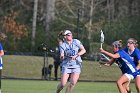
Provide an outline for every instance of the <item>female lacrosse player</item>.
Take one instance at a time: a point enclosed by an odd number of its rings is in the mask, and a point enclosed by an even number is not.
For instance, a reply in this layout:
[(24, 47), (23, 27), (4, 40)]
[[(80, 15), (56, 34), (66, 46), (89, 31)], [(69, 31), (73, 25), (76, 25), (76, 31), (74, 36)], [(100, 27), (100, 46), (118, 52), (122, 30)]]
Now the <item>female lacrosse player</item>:
[(135, 81), (136, 88), (138, 93), (140, 93), (140, 52), (138, 48), (136, 48), (137, 46), (137, 40), (133, 38), (129, 38), (127, 41), (127, 47), (123, 50), (126, 52), (131, 56), (131, 58), (134, 62), (136, 66), (136, 70), (137, 69), (139, 73), (136, 78)]
[(64, 33), (64, 41), (60, 46), (60, 57), (62, 61), (61, 66), (62, 66), (61, 75), (61, 81), (57, 88), (56, 93), (58, 93), (63, 89), (66, 84), (69, 77), (70, 75), (70, 83), (68, 87), (67, 88), (65, 93), (71, 93), (72, 90), (77, 82), (77, 81), (79, 78), (79, 77), (81, 70), (81, 63), (82, 61), (80, 56), (84, 54), (86, 51), (84, 47), (79, 40), (75, 39), (74, 40), (71, 32), (72, 31), (66, 30)]
[(0, 93), (1, 93), (1, 82), (2, 72), (3, 64), (2, 57), (4, 54), (3, 48), (0, 42)]
[(101, 52), (113, 58), (112, 59), (108, 64), (112, 64), (113, 61), (117, 61), (116, 62), (120, 68), (122, 72), (122, 76), (117, 80), (117, 85), (120, 92), (121, 93), (128, 93), (126, 87), (125, 87), (129, 81), (136, 77), (137, 73), (136, 67), (134, 63), (131, 59), (129, 55), (123, 50), (121, 50), (122, 45), (121, 42), (122, 41), (116, 41), (112, 43), (113, 49), (114, 54), (110, 53), (106, 51), (101, 48), (100, 51)]
[[(4, 54), (4, 52), (2, 44), (0, 42), (0, 93), (1, 93), (1, 81), (2, 75), (3, 63), (2, 57)], [(0, 41), (2, 41), (6, 39), (7, 37), (4, 33), (0, 32)]]

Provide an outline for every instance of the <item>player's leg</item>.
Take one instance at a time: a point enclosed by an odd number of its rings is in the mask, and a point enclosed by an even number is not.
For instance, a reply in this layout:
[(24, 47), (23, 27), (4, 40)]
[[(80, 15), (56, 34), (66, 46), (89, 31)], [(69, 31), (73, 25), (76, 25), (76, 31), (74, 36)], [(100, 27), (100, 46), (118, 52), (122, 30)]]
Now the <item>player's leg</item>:
[(130, 81), (126, 82), (123, 84), (123, 87), (128, 91), (126, 92), (131, 93), (130, 85)]
[(71, 71), (71, 70), (65, 67), (62, 67), (61, 76), (61, 80), (58, 86), (57, 85), (57, 89), (56, 93), (58, 93), (63, 89), (67, 82), (69, 75), (68, 73), (72, 72)]
[(121, 93), (127, 93), (127, 91), (125, 87), (124, 88), (123, 84), (126, 84), (124, 83), (129, 81), (129, 79), (125, 74), (121, 76), (117, 81), (117, 85), (120, 92)]
[(127, 91), (127, 93), (131, 93), (131, 90), (129, 84), (130, 86), (130, 81), (126, 82), (123, 84), (123, 86)]
[(72, 73), (70, 79), (70, 83), (68, 87), (67, 88), (65, 93), (71, 93), (72, 90), (76, 84), (78, 79), (79, 79), (79, 75), (81, 74), (77, 73)]
[(140, 93), (140, 75), (138, 75), (135, 79), (135, 83), (137, 91), (137, 93)]
[(1, 80), (2, 74), (2, 70), (0, 68), (0, 93), (1, 93)]
[(67, 82), (67, 80), (69, 76), (69, 74), (65, 73), (63, 75), (62, 73), (61, 80), (61, 81), (57, 87), (57, 89), (56, 93), (58, 93), (63, 89)]
[(71, 93), (72, 90), (76, 84), (79, 78), (81, 70), (79, 69), (81, 68), (75, 68), (77, 69), (73, 69), (73, 73), (71, 73), (70, 82), (70, 83), (67, 88), (65, 93)]

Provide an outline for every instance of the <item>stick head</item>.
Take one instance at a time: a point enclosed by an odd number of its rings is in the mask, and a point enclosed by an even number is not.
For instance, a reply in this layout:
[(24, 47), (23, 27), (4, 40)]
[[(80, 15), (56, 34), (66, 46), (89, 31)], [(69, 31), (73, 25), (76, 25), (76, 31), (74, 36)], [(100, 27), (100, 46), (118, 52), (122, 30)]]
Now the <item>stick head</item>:
[(102, 30), (100, 31), (101, 33), (100, 38), (100, 42), (103, 43), (104, 43), (104, 34)]

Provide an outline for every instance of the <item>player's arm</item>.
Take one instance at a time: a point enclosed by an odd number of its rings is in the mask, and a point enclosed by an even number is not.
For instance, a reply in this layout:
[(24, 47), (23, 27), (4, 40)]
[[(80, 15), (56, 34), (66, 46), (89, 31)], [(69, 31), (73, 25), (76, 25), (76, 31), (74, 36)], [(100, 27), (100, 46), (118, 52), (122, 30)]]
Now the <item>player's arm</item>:
[(75, 55), (80, 56), (86, 53), (86, 51), (84, 47), (80, 41), (78, 40), (76, 40), (77, 45), (79, 48), (79, 52)]
[(105, 49), (100, 48), (100, 52), (112, 58), (119, 58), (121, 56), (117, 53), (113, 54), (109, 52), (104, 50)]
[(138, 71), (140, 68), (140, 53), (139, 49), (136, 48), (136, 56), (138, 60), (138, 66), (137, 64), (136, 68)]
[(77, 56), (80, 56), (86, 53), (86, 51), (83, 45), (82, 47), (81, 45), (80, 50), (77, 54)]
[(4, 55), (4, 51), (2, 50), (0, 50), (0, 56), (3, 56)]
[(74, 39), (76, 43), (76, 45), (79, 49), (78, 53), (73, 56), (71, 56), (72, 58), (72, 60), (76, 60), (77, 57), (82, 55), (86, 53), (86, 51), (84, 47), (80, 41), (76, 39)]
[(3, 56), (4, 54), (3, 48), (1, 44), (0, 45), (0, 56)]
[(76, 55), (72, 56), (71, 55), (72, 60), (76, 60), (77, 57), (83, 55), (85, 52), (86, 54), (86, 51), (83, 45), (82, 45), (79, 50), (80, 50)]
[(140, 68), (140, 60), (138, 60), (138, 64), (136, 68), (138, 71)]
[(63, 60), (64, 58), (64, 53), (61, 53), (60, 55), (60, 59)]

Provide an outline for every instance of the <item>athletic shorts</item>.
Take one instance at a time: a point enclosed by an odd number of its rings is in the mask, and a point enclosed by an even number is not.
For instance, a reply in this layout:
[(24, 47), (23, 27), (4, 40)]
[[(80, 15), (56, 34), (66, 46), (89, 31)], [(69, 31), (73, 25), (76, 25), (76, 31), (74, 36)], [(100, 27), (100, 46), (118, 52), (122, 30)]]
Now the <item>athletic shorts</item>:
[(124, 75), (129, 79), (129, 81), (133, 80), (134, 78), (134, 76), (130, 74), (125, 73)]
[(76, 68), (72, 68), (62, 67), (61, 72), (61, 74), (66, 73), (81, 73), (81, 68), (80, 67)]

